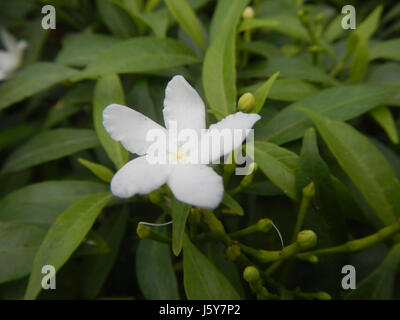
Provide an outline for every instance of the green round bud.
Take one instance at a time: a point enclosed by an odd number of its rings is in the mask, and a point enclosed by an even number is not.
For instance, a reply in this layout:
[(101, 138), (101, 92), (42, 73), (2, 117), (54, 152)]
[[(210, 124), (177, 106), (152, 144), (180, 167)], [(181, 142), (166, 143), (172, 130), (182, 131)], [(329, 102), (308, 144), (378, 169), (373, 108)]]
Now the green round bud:
[(314, 197), (315, 193), (315, 186), (313, 182), (310, 182), (308, 185), (303, 188), (302, 193), (304, 197), (306, 197), (310, 198)]
[(318, 256), (314, 255), (313, 255), (308, 258), (308, 262), (313, 263), (311, 264), (315, 264), (319, 262), (319, 260)]
[(233, 243), (226, 248), (225, 253), (226, 256), (229, 260), (234, 261), (239, 258), (240, 254), (241, 256), (241, 251), (239, 246), (238, 243)]
[(272, 222), (271, 220), (267, 218), (262, 218), (264, 219), (260, 219), (257, 223), (257, 226), (259, 230), (259, 231), (264, 232), (268, 232), (272, 227)]
[(253, 94), (248, 92), (246, 93), (244, 93), (239, 99), (238, 104), (238, 108), (240, 111), (247, 112), (251, 112), (255, 105), (255, 99)]
[(260, 275), (259, 271), (256, 267), (252, 266), (248, 266), (244, 269), (243, 274), (243, 278), (248, 282), (254, 282), (259, 280), (260, 279)]
[(148, 195), (149, 200), (154, 204), (157, 204), (162, 202), (163, 200), (162, 194), (157, 190), (152, 192)]
[(320, 291), (322, 292), (318, 292), (316, 296), (317, 299), (320, 300), (330, 300), (332, 299), (330, 294), (326, 292)]
[(297, 236), (297, 244), (300, 246), (301, 250), (307, 250), (312, 248), (316, 246), (317, 242), (317, 236), (315, 232), (311, 230), (302, 230), (304, 231), (300, 231)]
[(247, 6), (243, 12), (242, 14), (242, 18), (245, 19), (250, 19), (254, 18), (255, 14), (253, 7), (249, 6)]
[(146, 239), (150, 235), (151, 229), (150, 227), (142, 224), (138, 224), (136, 231), (140, 239)]

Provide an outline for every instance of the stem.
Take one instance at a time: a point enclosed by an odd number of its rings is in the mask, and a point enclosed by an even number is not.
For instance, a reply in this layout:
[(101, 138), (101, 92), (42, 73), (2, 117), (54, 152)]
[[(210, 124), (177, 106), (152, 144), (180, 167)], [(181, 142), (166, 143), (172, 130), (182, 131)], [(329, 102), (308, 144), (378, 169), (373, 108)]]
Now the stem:
[(383, 241), (392, 236), (396, 233), (400, 231), (400, 219), (393, 224), (383, 228), (371, 235), (358, 239), (349, 241), (345, 244), (333, 247), (311, 251), (309, 252), (298, 254), (298, 257), (305, 259), (311, 256), (316, 255), (336, 254), (341, 253), (356, 252), (372, 246)]
[(312, 181), (311, 183), (304, 187), (302, 191), (302, 198), (297, 219), (296, 224), (293, 231), (292, 239), (291, 243), (295, 242), (298, 233), (299, 233), (305, 218), (310, 202), (315, 193), (314, 185)]

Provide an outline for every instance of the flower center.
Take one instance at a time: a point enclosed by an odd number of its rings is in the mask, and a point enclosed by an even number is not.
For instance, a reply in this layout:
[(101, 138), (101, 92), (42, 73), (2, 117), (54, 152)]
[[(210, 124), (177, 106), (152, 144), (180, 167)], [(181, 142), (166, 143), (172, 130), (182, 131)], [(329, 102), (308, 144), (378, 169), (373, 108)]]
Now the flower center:
[(187, 157), (190, 153), (190, 151), (186, 149), (182, 148), (177, 148), (179, 149), (170, 152), (169, 155), (170, 161), (173, 163), (180, 163), (184, 162)]

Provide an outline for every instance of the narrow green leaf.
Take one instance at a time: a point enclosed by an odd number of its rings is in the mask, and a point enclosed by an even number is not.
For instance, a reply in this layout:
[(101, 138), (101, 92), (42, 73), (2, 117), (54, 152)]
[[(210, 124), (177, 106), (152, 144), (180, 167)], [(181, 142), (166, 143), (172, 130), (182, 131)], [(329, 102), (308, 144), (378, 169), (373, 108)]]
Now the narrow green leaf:
[(224, 192), (222, 203), (229, 208), (235, 213), (240, 216), (242, 216), (244, 215), (244, 211), (240, 204), (231, 196), (226, 192)]
[(78, 73), (77, 71), (60, 65), (44, 62), (37, 62), (39, 63), (34, 63), (24, 68), (14, 76), (0, 86), (0, 110), (10, 106), (22, 100), (46, 89), (56, 84), (67, 80)]
[(254, 151), (252, 145), (247, 145), (246, 147), (249, 154), (254, 154), (254, 160), (259, 166), (263, 173), (280, 189), (289, 197), (295, 200), (297, 199), (297, 195), (295, 183), (295, 171), (297, 167), (298, 160), (298, 156), (294, 153), (288, 150), (267, 142), (255, 141), (254, 146)]
[(352, 63), (350, 67), (350, 74), (349, 83), (354, 84), (361, 82), (367, 72), (368, 67), (370, 59), (368, 40), (360, 39), (355, 50), (353, 59)]
[(191, 206), (188, 205), (179, 201), (174, 197), (172, 205), (172, 217), (173, 221), (172, 228), (172, 250), (174, 255), (178, 256), (182, 248), (183, 242), (183, 237), (185, 229), (186, 223), (190, 210)]
[(93, 120), (96, 133), (103, 147), (117, 169), (121, 168), (128, 160), (129, 154), (122, 146), (120, 143), (112, 139), (103, 126), (103, 111), (108, 105), (113, 103), (125, 105), (125, 101), (123, 87), (117, 74), (108, 74), (100, 78), (97, 82), (95, 89), (93, 105)]
[(400, 244), (398, 244), (393, 246), (381, 264), (367, 277), (357, 284), (356, 290), (351, 290), (345, 297), (346, 300), (353, 299), (361, 299), (384, 300), (390, 300), (394, 298), (394, 293), (396, 285), (396, 276), (398, 273), (400, 266)]
[(148, 72), (170, 68), (185, 65), (194, 64), (200, 61), (196, 58), (193, 52), (177, 40), (167, 38), (163, 39), (152, 37), (137, 37), (115, 44), (97, 56), (87, 67), (83, 72), (74, 77), (74, 80), (80, 80), (88, 78), (93, 78), (100, 75), (104, 75), (112, 73), (141, 73)]
[(232, 113), (236, 110), (236, 71), (235, 66), (236, 62), (235, 51), (236, 26), (245, 7), (249, 2), (249, 0), (238, 0), (233, 2), (229, 0), (219, 0), (210, 28), (210, 37), (211, 43), (205, 55), (202, 73), (202, 81), (205, 95), (210, 107), (215, 110), (226, 116)]
[(184, 236), (183, 258), (184, 286), (186, 295), (188, 300), (237, 300), (241, 298), (233, 287), (229, 280), (219, 271), (211, 261), (192, 244), (186, 234)]
[[(165, 299), (170, 300), (175, 300), (179, 299), (178, 285), (176, 275), (173, 269), (169, 245), (150, 240), (140, 240), (137, 250), (136, 257), (136, 273), (138, 282), (142, 293), (145, 298), (149, 300), (161, 300)], [(165, 230), (157, 230), (165, 236)]]
[(265, 102), (268, 96), (270, 90), (275, 81), (278, 77), (280, 73), (278, 71), (274, 74), (266, 81), (259, 87), (257, 89), (254, 93), (255, 102), (255, 106), (252, 112), (257, 113), (259, 113), (264, 105)]
[(106, 167), (97, 163), (93, 162), (87, 160), (82, 158), (78, 158), (79, 163), (80, 163), (88, 169), (95, 175), (102, 180), (108, 183), (110, 182), (114, 174), (113, 171)]
[(43, 163), (70, 155), (76, 152), (94, 147), (98, 145), (98, 139), (92, 130), (84, 129), (55, 129), (41, 132), (20, 147), (10, 155), (6, 161), (2, 170), (2, 173), (14, 172), (34, 166)]
[(205, 50), (205, 44), (203, 34), (200, 23), (195, 13), (191, 7), (186, 0), (165, 0), (166, 5), (173, 16), (186, 32), (190, 34), (194, 41), (198, 44), (201, 49)]
[(41, 272), (44, 265), (52, 265), (57, 271), (62, 267), (82, 241), (90, 229), (103, 208), (112, 197), (111, 193), (99, 193), (84, 198), (76, 202), (68, 208), (61, 214), (50, 228), (35, 257), (32, 270), (27, 289), (26, 290), (24, 299), (35, 299), (39, 293), (42, 287), (41, 283), (43, 275)]
[(354, 118), (381, 104), (395, 93), (397, 92), (397, 88), (384, 85), (361, 84), (354, 86), (343, 86), (331, 88), (323, 90), (316, 94), (291, 104), (270, 120), (265, 128), (265, 139), (278, 144), (282, 144), (300, 138), (307, 128), (311, 127), (311, 122), (308, 117), (295, 109), (296, 106), (303, 106), (327, 116), (333, 119), (344, 121)]
[(108, 191), (109, 186), (105, 184), (96, 182), (82, 180), (82, 181), (65, 180), (63, 181), (49, 181), (32, 184), (12, 192), (8, 194), (0, 200), (0, 221), (14, 221), (27, 223), (44, 224), (50, 224), (69, 206), (74, 202), (82, 198), (95, 193), (104, 192)]
[(340, 165), (350, 178), (383, 223), (388, 225), (394, 222), (400, 213), (400, 184), (396, 177), (395, 173), (385, 158), (368, 139), (349, 125), (345, 123), (329, 119), (314, 111), (304, 108), (299, 108), (310, 117), (316, 126), (319, 132)]
[(93, 299), (97, 297), (111, 270), (114, 264), (118, 254), (122, 239), (123, 239), (128, 221), (129, 216), (129, 212), (123, 209), (121, 212), (112, 212), (103, 222), (97, 232), (102, 236), (107, 243), (110, 249), (109, 253), (95, 256), (85, 257), (82, 263), (82, 268), (84, 275), (82, 278), (82, 295), (84, 299)]
[(382, 106), (375, 108), (370, 111), (370, 114), (374, 119), (385, 131), (390, 140), (395, 144), (399, 144), (399, 139), (396, 124), (392, 114), (389, 108), (385, 106)]

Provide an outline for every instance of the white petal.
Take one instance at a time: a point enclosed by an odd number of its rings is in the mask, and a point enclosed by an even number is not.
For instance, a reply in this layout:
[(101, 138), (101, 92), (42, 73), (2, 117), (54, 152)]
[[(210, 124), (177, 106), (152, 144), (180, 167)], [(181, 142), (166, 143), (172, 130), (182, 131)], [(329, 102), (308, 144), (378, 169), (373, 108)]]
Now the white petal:
[(191, 128), (198, 131), (205, 128), (205, 106), (203, 101), (194, 88), (192, 88), (182, 75), (175, 75), (169, 82), (166, 88), (165, 92), (164, 107), (163, 112), (166, 128), (169, 128), (169, 121), (176, 121), (178, 132), (183, 129)]
[(111, 104), (104, 109), (103, 114), (103, 124), (106, 130), (115, 141), (120, 141), (125, 148), (132, 153), (135, 153), (141, 155), (145, 154), (148, 148), (153, 142), (151, 141), (146, 141), (146, 135), (152, 130), (157, 130), (166, 134), (166, 129), (162, 127), (149, 118), (138, 112), (128, 107), (115, 104)]
[[(218, 159), (222, 156), (224, 156), (230, 153), (241, 145), (248, 135), (250, 130), (259, 119), (261, 119), (260, 115), (253, 113), (248, 113), (238, 112), (228, 116), (217, 123), (210, 126), (206, 133), (202, 136), (201, 145), (201, 153), (208, 149), (210, 153), (201, 159), (208, 158), (210, 163), (211, 162)], [(202, 161), (202, 163), (208, 163), (203, 161)], [(206, 145), (208, 141), (209, 145)], [(216, 143), (217, 141), (221, 143)]]
[(157, 189), (167, 181), (170, 172), (170, 168), (168, 165), (150, 164), (147, 161), (145, 156), (142, 156), (130, 161), (121, 168), (113, 177), (111, 183), (111, 192), (116, 196), (122, 198), (128, 198), (136, 194), (147, 194)]
[(186, 164), (184, 165), (176, 165), (173, 169), (170, 175), (167, 183), (175, 197), (179, 200), (188, 204), (199, 207), (209, 209), (216, 209), (222, 200), (224, 190), (222, 177), (215, 173), (213, 169), (204, 165), (196, 165)]

